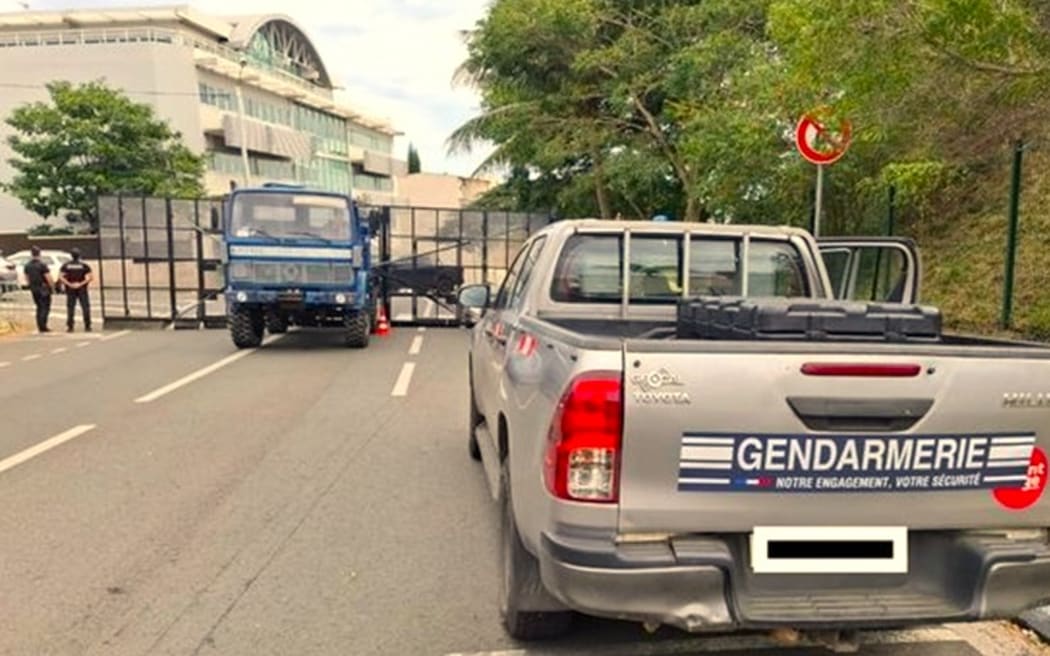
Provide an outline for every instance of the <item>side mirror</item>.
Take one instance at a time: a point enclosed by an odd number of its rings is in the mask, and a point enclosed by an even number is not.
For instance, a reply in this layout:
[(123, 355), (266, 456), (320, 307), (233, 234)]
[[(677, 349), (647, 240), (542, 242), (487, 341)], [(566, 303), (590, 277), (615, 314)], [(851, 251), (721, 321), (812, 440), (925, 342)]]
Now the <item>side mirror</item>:
[(489, 285), (469, 285), (460, 288), (457, 297), (457, 302), (461, 309), (461, 322), (468, 327), (475, 325), (489, 305), (491, 293)]

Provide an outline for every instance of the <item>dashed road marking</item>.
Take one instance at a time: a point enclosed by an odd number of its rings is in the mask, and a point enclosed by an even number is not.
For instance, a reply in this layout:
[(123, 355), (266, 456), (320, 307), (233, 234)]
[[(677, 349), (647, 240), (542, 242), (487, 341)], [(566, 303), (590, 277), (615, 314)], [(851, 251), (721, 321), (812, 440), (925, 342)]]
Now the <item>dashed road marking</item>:
[(94, 429), (96, 425), (81, 425), (70, 429), (5, 459), (0, 462), (0, 473), (7, 471), (47, 451), (84, 434)]
[(12, 364), (9, 362), (0, 362), (0, 369), (10, 366)]
[(26, 362), (36, 360), (41, 358), (43, 356), (40, 354), (29, 354), (31, 355), (24, 356), (21, 360)]
[(409, 355), (419, 355), (421, 351), (423, 343), (423, 335), (418, 335), (414, 337), (409, 350)]
[(102, 337), (100, 341), (109, 341), (117, 339), (126, 335), (130, 334), (131, 330), (125, 330)]
[[(135, 403), (139, 404), (152, 402), (178, 389), (196, 381), (257, 351), (257, 347), (240, 351), (189, 374), (173, 382), (136, 399)], [(267, 345), (284, 336), (282, 335), (272, 335), (263, 340), (262, 345)]]
[(418, 326), (417, 332), (423, 333), (424, 332), (427, 330), (425, 326), (420, 326), (419, 328)]
[(77, 349), (78, 348), (83, 348), (91, 345), (93, 343), (91, 342), (81, 342), (76, 344)]
[(412, 362), (406, 362), (403, 366), (392, 390), (391, 397), (403, 397), (407, 395), (409, 385), (416, 365)]
[(61, 347), (54, 349), (50, 352), (53, 354), (59, 354), (63, 353), (67, 351), (67, 347)]

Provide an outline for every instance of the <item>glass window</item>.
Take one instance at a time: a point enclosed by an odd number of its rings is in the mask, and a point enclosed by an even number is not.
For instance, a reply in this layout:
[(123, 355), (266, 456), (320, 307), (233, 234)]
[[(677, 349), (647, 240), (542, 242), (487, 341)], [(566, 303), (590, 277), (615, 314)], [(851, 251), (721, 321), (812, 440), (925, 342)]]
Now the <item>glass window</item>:
[(506, 309), (509, 305), (512, 290), (516, 289), (522, 270), (524, 266), (528, 249), (522, 249), (516, 257), (502, 284), (493, 307), (496, 309)]
[(551, 298), (557, 302), (619, 303), (622, 295), (622, 277), (621, 272), (622, 250), (621, 237), (608, 235), (574, 235), (567, 240), (561, 252), (552, 283)]
[(233, 236), (269, 239), (278, 239), (284, 237), (314, 237), (326, 240), (348, 241), (351, 237), (349, 203), (345, 197), (303, 193), (250, 192), (235, 195), (233, 201), (231, 230)]
[(519, 278), (516, 283), (514, 288), (511, 293), (511, 297), (509, 301), (509, 307), (514, 308), (518, 308), (523, 298), (524, 292), (535, 270), (536, 263), (546, 243), (546, 235), (536, 239), (526, 255), (524, 264)]
[(629, 289), (631, 302), (644, 302), (648, 301), (663, 302), (674, 301), (682, 292), (681, 267), (681, 239), (677, 237), (647, 236), (632, 236), (630, 243), (630, 278)]
[(804, 265), (796, 248), (784, 242), (752, 240), (750, 247), (749, 268), (749, 296), (799, 297), (807, 295), (808, 286), (806, 282)]
[(907, 276), (907, 263), (904, 253), (898, 248), (869, 247), (857, 249), (858, 264), (855, 284), (851, 300), (884, 302), (882, 301), (898, 302), (902, 299)]
[(739, 269), (741, 242), (735, 239), (722, 239), (702, 237), (693, 237), (690, 244), (689, 287), (689, 295), (738, 295), (742, 292), (741, 278)]
[(851, 252), (847, 249), (822, 250), (822, 255), (835, 297), (839, 299), (843, 298), (846, 292), (844, 288), (846, 281)]

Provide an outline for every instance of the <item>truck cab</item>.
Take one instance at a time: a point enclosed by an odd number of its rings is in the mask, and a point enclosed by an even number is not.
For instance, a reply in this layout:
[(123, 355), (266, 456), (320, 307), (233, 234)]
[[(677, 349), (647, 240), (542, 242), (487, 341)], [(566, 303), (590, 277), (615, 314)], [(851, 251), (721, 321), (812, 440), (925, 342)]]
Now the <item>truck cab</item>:
[(272, 185), (235, 190), (225, 202), (223, 222), (227, 317), (233, 341), (238, 348), (251, 348), (261, 345), (264, 333), (282, 334), (292, 325), (344, 330), (346, 346), (366, 348), (371, 330), (374, 301), (370, 296), (368, 280), (371, 268), (370, 242), (367, 224), (362, 221), (350, 196), (290, 186)]

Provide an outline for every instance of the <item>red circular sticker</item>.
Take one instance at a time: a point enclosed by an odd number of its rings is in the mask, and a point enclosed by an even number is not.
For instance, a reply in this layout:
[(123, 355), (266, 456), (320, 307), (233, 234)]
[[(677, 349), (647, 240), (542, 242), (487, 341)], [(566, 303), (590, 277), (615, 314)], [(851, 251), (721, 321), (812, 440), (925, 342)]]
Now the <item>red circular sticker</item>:
[(1047, 456), (1040, 447), (1034, 447), (1031, 454), (1025, 482), (1018, 487), (1004, 488), (997, 488), (993, 490), (993, 495), (997, 502), (1004, 507), (1011, 510), (1023, 510), (1033, 505), (1041, 496), (1046, 486), (1047, 480)]

